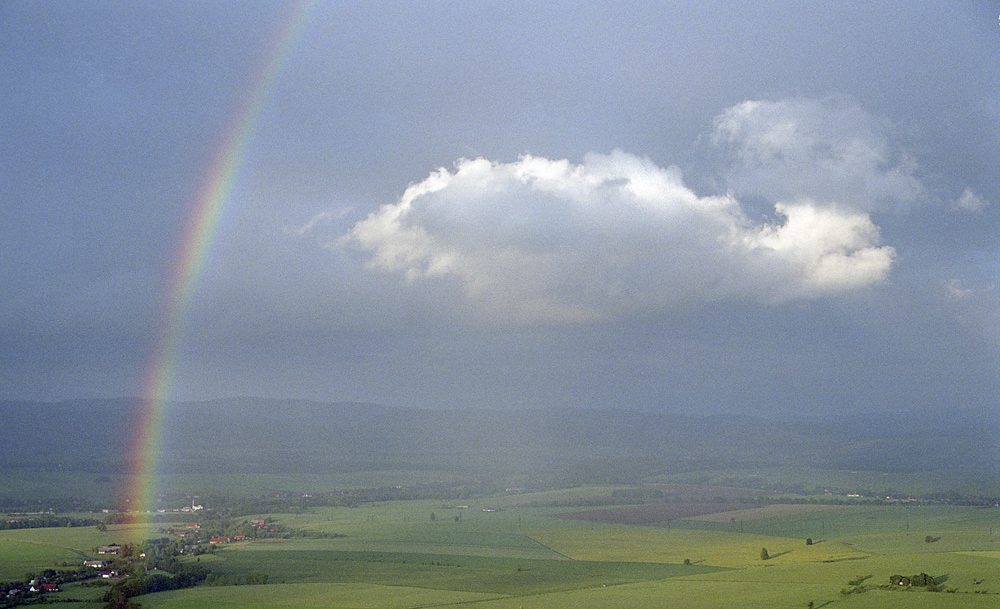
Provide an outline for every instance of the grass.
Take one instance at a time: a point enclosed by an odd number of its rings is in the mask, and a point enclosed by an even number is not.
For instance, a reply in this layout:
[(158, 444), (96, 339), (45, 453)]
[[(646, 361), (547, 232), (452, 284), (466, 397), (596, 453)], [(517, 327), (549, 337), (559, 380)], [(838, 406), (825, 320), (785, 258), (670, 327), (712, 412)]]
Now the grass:
[(448, 606), (467, 606), (471, 603), (496, 598), (496, 595), (455, 591), (437, 590), (416, 587), (345, 583), (304, 583), (257, 586), (223, 587), (201, 587), (193, 589), (161, 593), (141, 599), (143, 606), (153, 609), (201, 609), (208, 607), (219, 609), (260, 609), (272, 607), (287, 609), (346, 608), (359, 609), (407, 609), (411, 607)]
[(651, 477), (647, 482), (662, 483), (691, 483), (713, 485), (743, 485), (766, 488), (776, 485), (787, 487), (797, 485), (804, 489), (821, 493), (825, 489), (839, 489), (845, 492), (868, 490), (884, 496), (891, 493), (899, 499), (909, 495), (925, 495), (937, 492), (945, 493), (956, 490), (967, 495), (1000, 496), (1000, 479), (992, 472), (974, 473), (946, 470), (934, 471), (908, 472), (831, 470), (802, 467), (783, 466), (668, 474)]
[(85, 558), (97, 558), (96, 550), (99, 546), (158, 536), (156, 530), (159, 525), (109, 525), (106, 532), (98, 531), (96, 527), (63, 527), (5, 530), (0, 532), (0, 582), (23, 578), (25, 573), (51, 568), (80, 566)]
[(420, 552), (334, 549), (336, 540), (308, 540), (260, 544), (250, 549), (238, 547), (218, 552), (209, 566), (215, 572), (237, 574), (260, 569), (260, 565), (268, 565), (267, 573), (274, 581), (288, 583), (344, 582), (407, 585), (498, 594), (539, 593), (554, 590), (705, 573), (717, 570), (706, 566), (654, 563), (527, 558), (506, 556), (501, 553), (457, 554), (448, 552), (450, 547), (427, 546)]
[(685, 580), (653, 581), (603, 588), (593, 588), (513, 599), (483, 601), (464, 605), (467, 609), (508, 609), (512, 607), (555, 609), (625, 609), (637, 607), (668, 607), (682, 609), (744, 609), (804, 607), (812, 600), (815, 607), (849, 607), (853, 609), (927, 609), (996, 608), (996, 596), (913, 592), (885, 592), (877, 590), (846, 597), (840, 594), (839, 588), (823, 585), (792, 582), (741, 582)]
[(82, 563), (82, 557), (73, 550), (41, 542), (0, 539), (0, 581), (10, 581), (22, 579), (27, 573), (46, 568), (53, 568), (58, 567), (65, 563), (74, 567)]
[[(285, 525), (344, 537), (254, 541), (224, 546), (213, 555), (190, 557), (219, 574), (267, 573), (269, 584), (253, 586), (199, 587), (144, 596), (139, 600), (145, 609), (303, 607), (385, 607), (402, 609), (433, 606), (473, 609), (528, 608), (707, 607), (773, 607), (838, 606), (855, 608), (996, 607), (1000, 598), (1000, 580), (1000, 510), (940, 505), (818, 507), (797, 505), (771, 506), (675, 521), (661, 526), (621, 525), (551, 517), (570, 508), (544, 507), (556, 502), (590, 501), (608, 496), (614, 487), (588, 487), (541, 493), (509, 494), (474, 500), (461, 509), (441, 501), (398, 501), (352, 507), (323, 507), (303, 513), (270, 515)], [(0, 531), (0, 574), (0, 579), (20, 579), (26, 573), (67, 563), (75, 566), (97, 546), (145, 534), (156, 538), (155, 526), (138, 531), (116, 526), (103, 533), (92, 527)], [(871, 587), (886, 584), (890, 575), (922, 573), (936, 575), (940, 586), (956, 592), (890, 591)], [(94, 590), (66, 588), (65, 600), (93, 601)], [(870, 589), (862, 594), (841, 595), (860, 574)], [(767, 547), (771, 559), (760, 560), (760, 548)]]
[[(462, 606), (487, 609), (495, 607), (619, 607), (644, 606), (701, 607), (779, 607), (849, 603), (857, 607), (995, 607), (998, 596), (978, 593), (989, 588), (972, 583), (999, 571), (1000, 555), (989, 533), (994, 525), (1000, 531), (999, 511), (949, 506), (852, 506), (827, 509), (823, 506), (772, 506), (656, 527), (616, 525), (550, 518), (559, 509), (536, 507), (554, 500), (548, 495), (536, 500), (522, 496), (485, 500), (462, 511), (461, 524), (440, 520), (454, 511), (436, 511), (437, 522), (428, 521), (433, 502), (326, 511), (297, 516), (302, 523), (352, 531), (355, 536), (333, 541), (389, 550), (408, 547), (419, 551), (341, 556), (355, 562), (353, 573), (338, 576), (380, 587), (382, 576), (409, 585), (492, 592), (502, 597), (475, 601)], [(938, 576), (942, 586), (957, 592), (885, 591), (873, 587), (863, 594), (840, 594), (860, 573), (870, 587), (886, 584), (890, 574), (928, 572)], [(543, 547), (564, 560), (518, 561), (504, 552), (536, 550)], [(727, 569), (676, 572), (686, 557), (698, 567), (715, 566)], [(576, 497), (597, 497), (596, 489), (573, 489)], [(525, 576), (509, 573), (510, 566), (519, 562)], [(760, 561), (760, 547), (768, 547), (772, 559)], [(433, 551), (464, 553), (463, 560)], [(939, 538), (931, 544), (924, 541), (930, 530)], [(485, 563), (468, 562), (476, 552)], [(545, 565), (533, 573), (524, 565)], [(806, 546), (806, 536), (813, 537), (816, 543)], [(502, 511), (482, 512), (488, 506)], [(662, 570), (644, 571), (657, 564)]]

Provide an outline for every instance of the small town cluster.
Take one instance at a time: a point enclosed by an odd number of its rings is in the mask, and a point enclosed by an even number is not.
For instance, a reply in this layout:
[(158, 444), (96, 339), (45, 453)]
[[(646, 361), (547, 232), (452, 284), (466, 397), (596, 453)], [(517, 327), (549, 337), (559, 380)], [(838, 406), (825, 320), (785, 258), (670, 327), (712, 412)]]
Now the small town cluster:
[(213, 553), (218, 545), (242, 542), (252, 539), (282, 535), (284, 531), (266, 518), (259, 517), (237, 522), (228, 521), (207, 523), (189, 522), (181, 526), (161, 528), (162, 537), (147, 540), (141, 547), (125, 544), (108, 544), (93, 549), (97, 557), (83, 559), (81, 567), (73, 569), (48, 569), (40, 573), (29, 574), (23, 581), (0, 582), (0, 607), (11, 607), (39, 602), (42, 595), (61, 591), (60, 585), (84, 580), (107, 581), (108, 586), (122, 581), (137, 570), (143, 571), (160, 570), (172, 573), (179, 566), (175, 557), (180, 555)]

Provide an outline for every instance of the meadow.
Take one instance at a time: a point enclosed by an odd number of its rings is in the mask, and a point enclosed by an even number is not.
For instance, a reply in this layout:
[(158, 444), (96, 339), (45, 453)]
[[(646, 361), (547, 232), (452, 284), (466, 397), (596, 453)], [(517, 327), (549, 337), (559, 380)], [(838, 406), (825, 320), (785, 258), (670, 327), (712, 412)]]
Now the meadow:
[[(529, 608), (708, 607), (892, 607), (995, 607), (1000, 601), (1000, 508), (918, 504), (857, 505), (721, 503), (707, 512), (703, 503), (681, 501), (625, 505), (613, 502), (628, 486), (590, 486), (531, 493), (505, 493), (462, 501), (410, 500), (312, 508), (294, 513), (262, 514), (290, 530), (308, 532), (311, 536), (221, 544), (214, 553), (184, 559), (198, 562), (222, 578), (266, 574), (266, 584), (197, 587), (145, 595), (138, 599), (144, 609), (184, 609), (197, 607), (372, 608), (463, 607), (469, 609)], [(161, 524), (136, 531), (119, 524), (100, 532), (95, 526), (0, 531), (0, 580), (13, 580), (43, 569), (79, 565), (85, 557), (95, 558), (96, 547), (126, 538), (159, 537)], [(99, 607), (104, 588), (70, 584), (52, 597), (78, 601), (80, 608)], [(912, 586), (886, 590), (890, 575), (913, 575), (923, 572), (933, 575), (938, 592)], [(668, 521), (623, 525), (614, 511), (639, 508), (646, 514), (674, 514)]]

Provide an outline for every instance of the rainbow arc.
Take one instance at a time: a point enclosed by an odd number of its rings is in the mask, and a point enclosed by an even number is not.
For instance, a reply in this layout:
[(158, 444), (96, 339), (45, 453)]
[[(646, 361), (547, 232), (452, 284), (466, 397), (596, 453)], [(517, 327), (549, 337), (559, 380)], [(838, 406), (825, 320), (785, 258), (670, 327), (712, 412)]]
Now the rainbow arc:
[(158, 470), (166, 409), (173, 384), (177, 358), (184, 339), (186, 317), (207, 261), (210, 246), (216, 236), (218, 223), (228, 203), (272, 91), (299, 38), (315, 0), (297, 0), (290, 4), (274, 36), (261, 55), (261, 65), (240, 96), (237, 108), (220, 139), (202, 182), (193, 200), (168, 278), (159, 323), (141, 381), (140, 396), (132, 424), (128, 480), (121, 507), (135, 523), (140, 523), (154, 510), (159, 474)]

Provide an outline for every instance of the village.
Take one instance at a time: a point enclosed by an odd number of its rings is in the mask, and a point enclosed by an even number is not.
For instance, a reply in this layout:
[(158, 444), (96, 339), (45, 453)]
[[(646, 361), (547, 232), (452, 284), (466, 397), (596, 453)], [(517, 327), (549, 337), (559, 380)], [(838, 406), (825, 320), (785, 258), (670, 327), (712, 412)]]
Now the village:
[(46, 569), (40, 573), (29, 574), (20, 582), (0, 582), (0, 607), (5, 608), (38, 602), (40, 596), (60, 592), (60, 586), (67, 583), (93, 580), (92, 585), (114, 585), (122, 582), (131, 575), (160, 571), (175, 574), (185, 569), (177, 556), (213, 553), (218, 545), (243, 542), (253, 539), (286, 535), (285, 531), (266, 518), (258, 517), (238, 522), (210, 520), (160, 528), (161, 537), (150, 539), (139, 547), (129, 544), (109, 544), (94, 548), (95, 558), (85, 558), (79, 568)]

